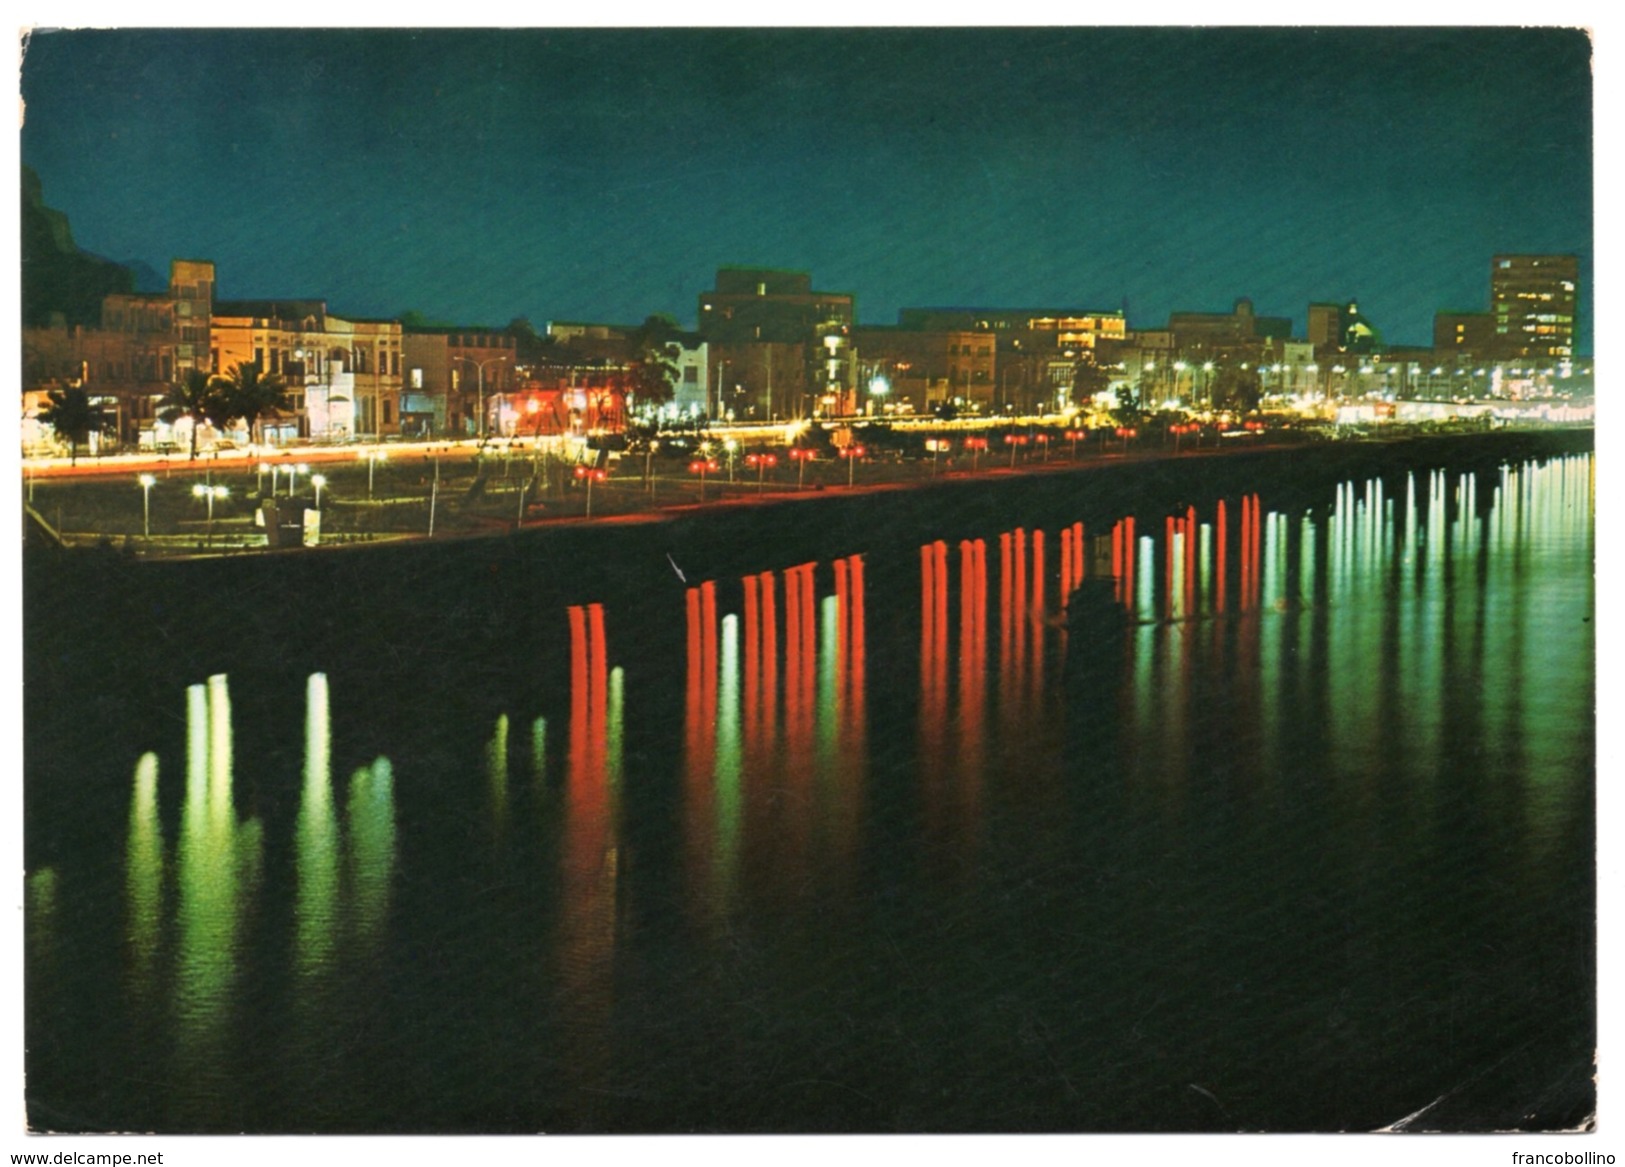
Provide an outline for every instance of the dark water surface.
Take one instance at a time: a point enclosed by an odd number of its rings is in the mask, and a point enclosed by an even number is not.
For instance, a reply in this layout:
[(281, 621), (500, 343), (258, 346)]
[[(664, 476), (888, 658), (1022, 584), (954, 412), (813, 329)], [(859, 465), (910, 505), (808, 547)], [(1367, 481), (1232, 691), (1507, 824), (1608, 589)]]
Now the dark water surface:
[[(652, 587), (612, 585), (572, 603), (504, 601), (491, 637), (437, 641), (435, 614), (486, 593), (430, 591), (382, 637), (337, 628), (285, 657), (243, 644), (199, 595), (175, 595), (221, 642), (222, 671), (170, 682), (178, 623), (135, 628), (103, 652), (111, 697), (30, 714), (28, 817), (28, 1103), (38, 1129), (193, 1131), (1095, 1131), (1372, 1129), (1401, 1121), (1449, 1130), (1571, 1127), (1594, 1108), (1593, 459), (1584, 454), (1303, 483), (1277, 500), (1265, 482), (1146, 508), (1079, 499), (1072, 518), (1019, 510), (905, 542), (854, 525), (839, 556), (775, 558), (712, 578), (698, 562)], [(1061, 603), (1077, 584), (1107, 588), (1105, 602), (1064, 626)], [(329, 601), (310, 591), (251, 602), (286, 607), (290, 627)], [(56, 667), (36, 639), (30, 668)], [(1113, 633), (1115, 599), (1132, 619)]]

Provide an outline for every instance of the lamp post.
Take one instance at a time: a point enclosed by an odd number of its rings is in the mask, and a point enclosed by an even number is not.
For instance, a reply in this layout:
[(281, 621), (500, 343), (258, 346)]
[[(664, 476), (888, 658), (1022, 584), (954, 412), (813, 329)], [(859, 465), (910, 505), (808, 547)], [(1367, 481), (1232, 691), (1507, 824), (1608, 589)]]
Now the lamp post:
[(788, 450), (788, 456), (798, 463), (798, 491), (803, 490), (805, 464), (814, 458), (815, 454), (812, 449), (803, 447), (793, 447)]
[(708, 472), (714, 472), (717, 468), (717, 463), (713, 460), (706, 458), (700, 458), (691, 462), (689, 467), (690, 473), (697, 473), (700, 477), (700, 501), (702, 505), (705, 500), (705, 488), (706, 476)]
[(734, 483), (735, 457), (738, 446), (738, 442), (732, 437), (725, 439), (724, 444), (728, 459), (728, 468), (729, 482)]
[(387, 459), (387, 452), (379, 450), (361, 451), (358, 456), (360, 460), (365, 461), (368, 465), (368, 497), (371, 501), (374, 496), (374, 472), (376, 463)]
[(309, 465), (301, 463), (289, 468), (289, 498), (293, 497), (298, 474), (309, 474)]
[(150, 474), (144, 473), (138, 476), (138, 482), (143, 491), (143, 538), (150, 538), (150, 491), (155, 483), (155, 477)]
[[(482, 361), (478, 361), (471, 357), (459, 356), (452, 358), (454, 363), (467, 363), (475, 366), (477, 371), (478, 415), (477, 420), (477, 436), (482, 445), (485, 439), (485, 403), (483, 383), (483, 374), (485, 366), (511, 360), (510, 356), (505, 354)], [(501, 407), (499, 401), (498, 428), (500, 432)]]
[(207, 501), (208, 526), (205, 541), (212, 544), (213, 509), (215, 498), (225, 498), (229, 492), (225, 486), (211, 486), (199, 483), (193, 485), (192, 492), (194, 497), (203, 498)]
[(321, 495), (322, 489), (327, 481), (326, 476), (318, 473), (311, 476), (311, 481), (315, 489), (315, 506), (319, 511), (321, 504)]
[(1065, 432), (1065, 436), (1069, 441), (1071, 445), (1070, 458), (1075, 461), (1077, 457), (1077, 444), (1080, 439), (1087, 436), (1087, 430), (1070, 429)]
[(855, 476), (855, 467), (857, 460), (862, 458), (867, 451), (863, 445), (853, 445), (841, 449), (841, 456), (848, 460), (849, 474), (849, 487), (854, 486)]
[(971, 450), (973, 457), (973, 473), (978, 469), (980, 453), (987, 449), (987, 437), (965, 437), (963, 444), (964, 448)]
[(595, 481), (604, 481), (607, 477), (607, 473), (604, 469), (586, 467), (578, 465), (575, 469), (575, 478), (586, 481), (587, 491), (585, 517), (590, 519), (592, 511), (592, 486)]
[(758, 471), (758, 494), (762, 491), (764, 483), (765, 469), (776, 464), (777, 460), (776, 455), (769, 453), (763, 454), (751, 454), (746, 457), (746, 466), (754, 466)]

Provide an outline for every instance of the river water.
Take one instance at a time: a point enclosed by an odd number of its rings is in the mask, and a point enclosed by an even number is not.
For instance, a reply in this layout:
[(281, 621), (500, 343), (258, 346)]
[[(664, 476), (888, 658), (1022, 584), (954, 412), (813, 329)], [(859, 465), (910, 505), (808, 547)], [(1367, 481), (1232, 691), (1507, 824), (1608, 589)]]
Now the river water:
[(72, 798), (30, 797), (27, 893), (28, 1104), (36, 1129), (200, 1131), (1127, 1131), (1567, 1128), (1591, 1114), (1595, 1012), (1593, 459), (1579, 455), (1467, 469), (1441, 465), (1314, 485), (1277, 504), (1267, 486), (1143, 512), (969, 530), (898, 546), (854, 532), (846, 555), (711, 579), (694, 570), (658, 596), (539, 607), (510, 654), (479, 650), (507, 697), (411, 658), (387, 684), (361, 683), (334, 661), (291, 680), (251, 662), (129, 699), (130, 726), (32, 735), (31, 769), (58, 751), (86, 775)]

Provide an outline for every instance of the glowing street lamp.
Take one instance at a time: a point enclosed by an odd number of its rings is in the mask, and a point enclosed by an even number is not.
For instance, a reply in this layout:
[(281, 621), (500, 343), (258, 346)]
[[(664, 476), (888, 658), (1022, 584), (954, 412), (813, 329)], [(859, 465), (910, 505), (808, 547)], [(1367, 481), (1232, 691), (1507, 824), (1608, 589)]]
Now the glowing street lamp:
[(1044, 461), (1047, 463), (1049, 456), (1049, 446), (1051, 439), (1050, 435), (1046, 433), (1041, 433), (1033, 436), (1032, 440), (1044, 447)]
[(366, 462), (368, 466), (368, 496), (369, 500), (373, 499), (374, 487), (374, 470), (377, 462), (387, 460), (387, 452), (379, 450), (364, 450), (358, 454), (358, 459)]
[(295, 490), (297, 476), (301, 474), (309, 474), (309, 465), (301, 463), (289, 468), (289, 497), (292, 498)]
[(987, 449), (988, 443), (986, 437), (974, 436), (967, 436), (963, 442), (963, 448), (971, 451), (973, 458), (973, 474), (978, 467), (980, 454)]
[(701, 458), (691, 462), (689, 467), (690, 473), (697, 473), (700, 477), (700, 501), (702, 505), (705, 500), (705, 489), (706, 477), (708, 473), (715, 472), (718, 468), (716, 461), (708, 458)]
[(574, 472), (575, 478), (586, 481), (587, 491), (585, 517), (590, 519), (592, 508), (592, 487), (594, 482), (606, 480), (608, 472), (602, 469), (578, 465)]
[(144, 538), (150, 538), (150, 490), (155, 484), (155, 477), (150, 474), (144, 473), (138, 476), (138, 482), (143, 491), (143, 532)]
[(728, 458), (728, 471), (730, 484), (734, 481), (735, 456), (738, 446), (736, 439), (730, 437), (724, 440), (724, 445)]
[(225, 486), (212, 486), (201, 483), (193, 484), (192, 491), (194, 497), (206, 499), (208, 508), (208, 523), (206, 541), (212, 542), (212, 530), (214, 502), (216, 498), (225, 498), (230, 493)]
[(777, 465), (777, 456), (771, 453), (763, 453), (761, 454), (749, 454), (745, 459), (747, 466), (754, 466), (758, 471), (758, 492), (762, 492), (765, 472), (768, 467)]
[(788, 456), (798, 463), (798, 491), (803, 488), (805, 467), (806, 463), (815, 457), (815, 451), (809, 448), (801, 447), (793, 447), (788, 450)]
[(854, 484), (856, 462), (866, 455), (866, 448), (861, 445), (851, 445), (840, 450), (841, 456), (847, 459), (849, 470), (849, 488)]
[(315, 489), (315, 507), (320, 510), (322, 488), (326, 485), (327, 479), (325, 475), (318, 473), (311, 476), (311, 481)]
[(1027, 435), (1010, 434), (1005, 437), (1006, 445), (1010, 447), (1011, 453), (1011, 459), (1010, 466), (1012, 470), (1015, 467), (1017, 446), (1025, 446), (1028, 442)]
[[(485, 399), (483, 379), (485, 366), (512, 360), (510, 356), (502, 355), (478, 362), (473, 357), (459, 356), (453, 358), (453, 363), (465, 363), (475, 365), (477, 372), (478, 415), (477, 422), (477, 438), (483, 446), (486, 435), (485, 425), (486, 421)], [(498, 427), (500, 432), (501, 416), (503, 409), (502, 393), (498, 393)]]
[(1079, 440), (1087, 438), (1088, 434), (1088, 430), (1078, 429), (1068, 429), (1064, 435), (1071, 445), (1071, 458), (1076, 461), (1077, 453), (1077, 444)]

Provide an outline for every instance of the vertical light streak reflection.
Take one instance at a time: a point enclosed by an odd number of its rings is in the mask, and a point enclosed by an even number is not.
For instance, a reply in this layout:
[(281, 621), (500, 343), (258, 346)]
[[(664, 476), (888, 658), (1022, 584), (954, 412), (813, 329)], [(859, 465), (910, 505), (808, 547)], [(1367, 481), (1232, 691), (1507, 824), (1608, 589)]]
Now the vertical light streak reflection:
[(485, 749), (487, 775), (492, 819), (493, 835), (499, 842), (505, 838), (508, 808), (509, 720), (507, 713), (498, 715)]
[(960, 606), (957, 769), (958, 781), (958, 833), (967, 856), (977, 834), (982, 775), (985, 759), (986, 663), (986, 626), (987, 622), (985, 544), (982, 540), (960, 542)]
[[(559, 989), (565, 1022), (562, 1055), (572, 1067), (572, 1080), (584, 1091), (599, 1089), (610, 1070), (610, 1044), (620, 862), (617, 827), (618, 795), (613, 775), (614, 749), (609, 738), (620, 731), (611, 724), (609, 667), (602, 605), (569, 609), (572, 636), (572, 717), (560, 863), (561, 888), (558, 951)], [(702, 585), (700, 607), (714, 615), (714, 603), (707, 603), (712, 583)]]
[[(820, 773), (826, 777), (830, 775), (836, 752), (841, 715), (840, 687), (838, 683), (841, 675), (841, 600), (845, 597), (837, 594), (824, 597), (819, 603), (819, 643), (817, 674), (817, 752)], [(838, 578), (844, 586), (844, 562)]]
[(1222, 615), (1226, 610), (1228, 533), (1227, 528), (1227, 503), (1221, 498), (1216, 505), (1216, 518), (1214, 583), (1215, 591), (1214, 610)]
[[(182, 1111), (229, 1088), (228, 1029), (239, 973), (242, 916), (245, 904), (259, 877), (261, 840), (258, 822), (237, 823), (232, 803), (232, 748), (231, 707), (226, 678), (216, 674), (203, 686), (190, 686), (188, 692), (189, 782), (178, 853), (178, 942), (174, 1000)], [(207, 751), (201, 765), (196, 751)]]
[[(948, 581), (945, 572), (939, 571), (938, 544), (928, 543), (920, 547), (921, 577), (920, 689), (918, 731), (918, 774), (927, 837), (940, 838), (948, 823), (947, 744), (946, 631), (944, 627)], [(1001, 598), (1007, 606), (1010, 594), (1010, 536), (1001, 536), (1005, 573), (1001, 580)], [(1009, 611), (1003, 608), (1001, 631), (1006, 655), (1010, 643)]]
[(157, 801), (158, 757), (149, 751), (138, 760), (133, 781), (126, 854), (126, 874), (125, 885), (127, 920), (126, 937), (132, 993), (138, 1003), (147, 1004), (155, 989), (155, 966), (159, 951), (163, 904), (164, 847)]
[(1135, 604), (1135, 611), (1143, 619), (1154, 619), (1156, 614), (1155, 599), (1155, 541), (1153, 536), (1144, 536), (1139, 539), (1138, 555), (1139, 563), (1136, 569), (1138, 580), (1138, 594)]
[(861, 832), (866, 795), (868, 767), (865, 679), (865, 639), (864, 568), (862, 555), (853, 555), (840, 562), (845, 566), (845, 591), (839, 598), (837, 619), (840, 672), (836, 685), (840, 721), (834, 774), (833, 845), (837, 869), (844, 881), (850, 874)]
[(1195, 618), (1198, 614), (1196, 603), (1197, 555), (1197, 523), (1195, 507), (1189, 507), (1183, 521), (1184, 564), (1183, 611), (1186, 618)]
[(714, 860), (713, 887), (721, 904), (732, 904), (737, 878), (743, 796), (741, 755), (739, 618), (734, 613), (722, 617), (719, 690), (716, 717), (716, 757), (715, 768), (716, 810), (715, 831), (717, 843)]
[(315, 672), (307, 677), (303, 790), (296, 831), (295, 970), (302, 981), (328, 971), (332, 962), (338, 906), (338, 841), (333, 812), (330, 776), (330, 719), (327, 675)]
[(778, 688), (777, 611), (774, 572), (764, 572), (759, 575), (761, 614), (761, 659), (762, 663), (761, 704), (764, 722), (764, 749), (771, 747), (773, 737), (777, 732)]
[(349, 888), (356, 959), (365, 965), (380, 951), (388, 920), (396, 854), (392, 764), (381, 756), (369, 766), (358, 770), (351, 776), (347, 806)]
[(698, 588), (689, 588), (686, 595), (687, 641), (687, 673), (685, 689), (685, 732), (684, 736), (685, 784), (684, 810), (689, 880), (697, 891), (686, 899), (691, 904), (710, 902), (711, 862), (715, 797), (713, 788), (715, 763), (715, 710), (706, 707), (702, 639), (702, 607)]

